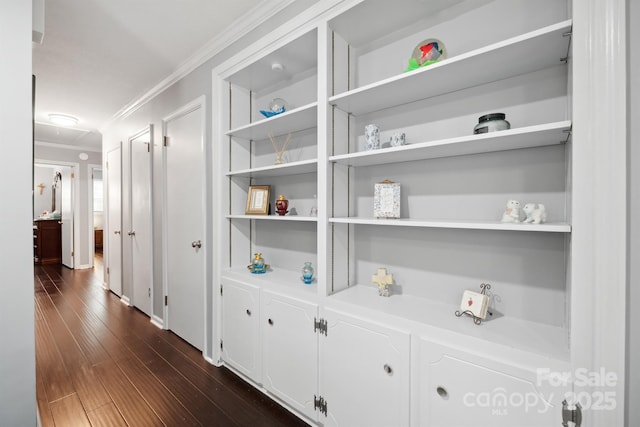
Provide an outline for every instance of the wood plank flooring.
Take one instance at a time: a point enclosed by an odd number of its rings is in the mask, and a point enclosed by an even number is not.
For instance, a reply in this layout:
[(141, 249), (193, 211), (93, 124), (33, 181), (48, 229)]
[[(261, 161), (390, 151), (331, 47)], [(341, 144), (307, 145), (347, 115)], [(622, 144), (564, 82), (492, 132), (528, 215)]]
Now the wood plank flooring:
[(87, 270), (70, 270), (59, 265), (35, 266), (34, 288), (35, 294), (37, 400), (42, 427), (109, 426), (150, 427), (169, 426), (302, 426), (306, 424), (225, 368), (216, 368), (205, 361), (200, 352), (171, 332), (161, 330), (152, 325), (146, 315), (121, 303), (118, 297), (102, 288), (101, 260), (97, 257), (96, 268)]

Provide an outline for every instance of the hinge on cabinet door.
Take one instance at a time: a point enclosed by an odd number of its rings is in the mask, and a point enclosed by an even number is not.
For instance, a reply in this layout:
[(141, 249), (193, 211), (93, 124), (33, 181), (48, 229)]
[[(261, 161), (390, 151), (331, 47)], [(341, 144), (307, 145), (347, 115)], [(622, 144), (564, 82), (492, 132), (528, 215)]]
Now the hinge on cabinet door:
[(145, 143), (147, 147), (147, 152), (150, 152), (150, 147), (151, 143), (150, 142), (146, 142), (148, 143)]
[(150, 299), (151, 295), (151, 288), (148, 288), (148, 296)]
[(562, 427), (568, 427), (571, 421), (575, 427), (580, 427), (582, 422), (582, 415), (581, 410), (582, 408), (579, 402), (575, 404), (575, 409), (568, 409), (568, 404), (566, 400), (563, 400), (562, 405)]
[(169, 296), (165, 295), (164, 300), (164, 305), (167, 306), (168, 304), (168, 297)]
[(326, 416), (327, 414), (327, 403), (322, 396), (318, 396), (314, 395), (314, 410), (318, 410)]
[(75, 256), (74, 255), (74, 251), (71, 251), (71, 257)]
[(108, 276), (110, 274), (110, 270), (108, 266), (106, 270), (107, 274)]
[[(570, 46), (567, 47), (567, 52), (566, 56), (560, 59), (561, 63), (568, 63), (568, 61), (570, 53)], [(568, 31), (563, 33), (562, 36), (565, 37), (572, 37), (572, 29)], [(569, 42), (569, 46), (571, 43), (571, 39)]]
[(320, 319), (314, 318), (314, 332), (318, 332), (321, 334), (327, 335), (327, 321), (324, 319)]
[(163, 144), (166, 148), (168, 145), (168, 143), (169, 137), (165, 135), (164, 137), (163, 135)]
[(73, 171), (70, 175), (71, 180), (72, 179), (75, 178), (75, 174)]
[(220, 288), (220, 295), (223, 296), (223, 286), (221, 283)]
[(220, 340), (220, 350), (223, 351), (223, 340)]

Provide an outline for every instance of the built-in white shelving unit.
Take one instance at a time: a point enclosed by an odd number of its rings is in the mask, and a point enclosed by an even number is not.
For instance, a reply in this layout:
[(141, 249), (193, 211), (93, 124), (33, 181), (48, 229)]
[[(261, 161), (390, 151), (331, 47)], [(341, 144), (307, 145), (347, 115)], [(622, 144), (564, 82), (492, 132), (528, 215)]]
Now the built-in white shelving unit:
[(414, 227), (427, 228), (460, 229), (490, 230), (501, 231), (518, 231), (541, 232), (570, 233), (572, 227), (568, 224), (556, 223), (531, 224), (517, 223), (504, 223), (497, 221), (455, 221), (439, 220), (397, 219), (380, 219), (357, 217), (334, 218), (328, 220), (334, 223), (385, 226)]
[[(450, 425), (492, 425), (486, 414), (452, 407), (428, 379), (430, 372), (448, 373), (437, 387), (450, 387), (452, 400), (469, 387), (447, 364), (452, 359), (498, 388), (516, 383), (518, 393), (529, 393), (540, 365), (564, 370), (571, 363), (571, 286), (573, 121), (570, 89), (572, 21), (568, 1), (497, 0), (482, 2), (455, 0), (344, 1), (313, 22), (287, 34), (247, 63), (239, 61), (213, 77), (220, 110), (217, 125), (220, 191), (222, 195), (220, 283), (234, 289), (221, 298), (222, 321), (238, 322), (238, 328), (226, 327), (221, 360), (297, 412), (308, 422), (329, 425), (379, 424), (446, 425), (438, 421), (450, 416)], [(373, 218), (374, 185), (386, 179), (400, 183), (402, 215), (396, 219)], [(491, 283), (491, 315), (479, 326), (466, 316), (456, 317), (464, 290), (478, 291), (481, 283)], [(406, 73), (406, 61), (418, 42), (437, 37), (447, 46), (448, 58)], [(540, 224), (500, 222), (507, 202), (512, 199), (545, 205), (548, 220)], [(246, 198), (251, 185), (271, 185), (271, 215), (245, 215)], [(365, 151), (364, 127), (377, 123), (386, 142), (393, 134), (406, 133), (407, 145)], [(512, 129), (476, 135), (472, 132), (479, 116), (495, 112), (505, 112)], [(380, 297), (371, 276), (384, 267), (394, 278), (390, 297)], [(258, 114), (273, 98), (282, 98), (294, 105), (290, 111), (267, 119)], [(270, 137), (280, 144), (289, 136), (295, 143), (284, 163), (276, 165)], [(247, 268), (254, 253), (261, 253), (272, 269), (263, 274), (251, 274)], [(313, 285), (302, 284), (300, 269), (309, 260), (317, 270)], [(285, 194), (292, 212), (284, 216), (273, 215), (277, 195)], [(278, 372), (287, 372), (287, 378), (312, 378), (303, 387), (278, 378)], [(529, 425), (546, 425), (557, 418), (542, 412)], [(254, 339), (233, 346), (242, 328)], [(509, 415), (510, 425), (521, 424), (516, 411)], [(331, 402), (323, 415), (318, 396)], [(366, 396), (367, 407), (356, 402), (351, 396)], [(445, 349), (441, 355), (428, 352), (436, 344)], [(370, 409), (373, 399), (385, 401), (381, 408)], [(352, 355), (366, 352), (369, 364)], [(357, 371), (362, 384), (347, 379)]]
[(256, 178), (260, 178), (291, 175), (304, 174), (317, 172), (317, 159), (307, 160), (268, 166), (239, 170), (235, 171), (231, 171), (226, 174), (228, 176)]
[(564, 360), (568, 358), (568, 348), (565, 344), (567, 339), (567, 333), (566, 329), (506, 316), (497, 313), (495, 318), (489, 317), (484, 326), (480, 328), (471, 321), (451, 322), (451, 318), (453, 314), (452, 307), (439, 301), (419, 297), (398, 295), (393, 298), (383, 299), (379, 297), (376, 289), (365, 285), (356, 285), (335, 294), (333, 298), (339, 301), (363, 306), (380, 313), (447, 330), (467, 336), (471, 336), (509, 347), (517, 343), (517, 347), (527, 351), (541, 354), (554, 359)]
[(292, 215), (283, 216), (275, 215), (227, 215), (226, 217), (229, 219), (241, 219), (259, 221), (264, 221), (262, 220), (271, 221), (288, 221), (311, 222), (317, 222), (317, 217), (313, 217)]
[(357, 115), (429, 98), (455, 91), (531, 72), (560, 64), (562, 60), (567, 58), (570, 38), (563, 35), (570, 35), (572, 23), (570, 19), (562, 22), (450, 58), (420, 69), (402, 74), (330, 97), (329, 102), (344, 111)]
[(568, 140), (571, 127), (571, 121), (558, 122), (507, 130), (500, 132), (472, 135), (411, 144), (398, 147), (392, 147), (369, 151), (364, 151), (333, 156), (329, 157), (329, 161), (355, 167), (378, 165), (456, 156), (485, 153), (560, 144), (564, 143)]
[[(315, 297), (317, 293), (317, 285), (315, 282), (308, 285), (300, 286), (300, 272), (286, 269), (276, 265), (270, 265), (268, 272), (263, 274), (255, 274), (251, 276), (252, 282), (262, 286), (267, 286), (270, 290), (284, 292), (288, 294), (292, 293), (296, 295), (310, 297)], [(247, 274), (251, 274), (246, 267), (234, 267), (236, 268), (223, 270), (225, 277), (240, 281), (246, 281)]]
[(276, 136), (288, 133), (292, 133), (316, 127), (317, 113), (317, 101), (269, 118), (265, 118), (256, 122), (245, 125), (227, 132), (228, 137), (229, 136), (252, 140), (263, 139), (270, 134)]

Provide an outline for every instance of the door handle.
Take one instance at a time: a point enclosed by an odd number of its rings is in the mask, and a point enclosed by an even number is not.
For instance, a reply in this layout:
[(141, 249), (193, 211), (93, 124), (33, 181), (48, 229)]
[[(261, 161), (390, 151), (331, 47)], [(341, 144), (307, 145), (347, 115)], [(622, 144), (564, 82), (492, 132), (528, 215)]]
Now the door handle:
[(128, 234), (130, 236), (135, 236), (135, 231), (129, 231)]
[(116, 230), (115, 232), (114, 230), (114, 234), (118, 235), (122, 233), (121, 232), (120, 230)]
[(198, 241), (192, 241), (191, 246), (194, 248), (201, 248), (202, 246), (202, 244), (200, 240), (196, 240)]

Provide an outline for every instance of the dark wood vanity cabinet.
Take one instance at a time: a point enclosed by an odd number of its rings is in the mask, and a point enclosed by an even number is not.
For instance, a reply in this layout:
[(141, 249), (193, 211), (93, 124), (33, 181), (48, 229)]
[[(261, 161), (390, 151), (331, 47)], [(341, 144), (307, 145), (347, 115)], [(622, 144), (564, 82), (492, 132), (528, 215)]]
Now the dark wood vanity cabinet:
[(61, 228), (61, 222), (57, 219), (38, 220), (34, 221), (34, 262), (37, 264), (54, 264), (61, 263), (62, 259)]

